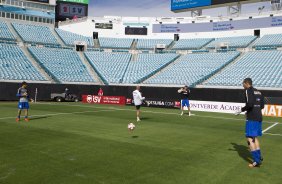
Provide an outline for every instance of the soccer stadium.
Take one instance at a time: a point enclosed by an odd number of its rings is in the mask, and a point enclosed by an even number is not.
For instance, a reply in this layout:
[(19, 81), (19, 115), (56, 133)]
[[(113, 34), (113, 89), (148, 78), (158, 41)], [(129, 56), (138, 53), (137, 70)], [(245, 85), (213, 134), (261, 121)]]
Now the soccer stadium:
[(282, 0), (146, 0), (142, 1), (132, 0), (0, 0), (0, 180), (0, 184), (134, 184), (254, 184), (282, 184), (282, 118)]

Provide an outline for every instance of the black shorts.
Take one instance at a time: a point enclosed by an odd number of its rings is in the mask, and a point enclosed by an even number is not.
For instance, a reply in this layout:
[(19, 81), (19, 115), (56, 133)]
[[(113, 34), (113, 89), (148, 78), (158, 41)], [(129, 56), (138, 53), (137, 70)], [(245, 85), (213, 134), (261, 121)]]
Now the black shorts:
[(141, 106), (142, 105), (136, 105), (135, 108), (136, 106), (136, 110), (140, 110)]

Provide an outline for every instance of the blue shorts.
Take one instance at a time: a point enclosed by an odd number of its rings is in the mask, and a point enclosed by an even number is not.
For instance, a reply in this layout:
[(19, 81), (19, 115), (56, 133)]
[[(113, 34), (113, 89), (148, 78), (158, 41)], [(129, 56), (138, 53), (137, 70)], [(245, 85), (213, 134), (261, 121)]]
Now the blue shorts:
[(29, 103), (27, 102), (19, 102), (18, 105), (18, 109), (29, 109)]
[(246, 122), (246, 126), (245, 133), (246, 137), (255, 137), (262, 136), (262, 122), (257, 121), (253, 121), (247, 120)]
[(182, 102), (181, 106), (184, 107), (185, 106), (190, 107), (190, 104), (188, 99), (184, 99), (180, 101), (182, 101)]

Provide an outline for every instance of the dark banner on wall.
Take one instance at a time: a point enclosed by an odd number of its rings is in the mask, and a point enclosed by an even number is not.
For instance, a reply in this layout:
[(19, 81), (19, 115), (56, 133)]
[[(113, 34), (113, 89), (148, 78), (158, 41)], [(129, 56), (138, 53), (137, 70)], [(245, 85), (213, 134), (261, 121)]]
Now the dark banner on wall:
[(113, 29), (113, 24), (109, 23), (95, 23), (95, 28), (98, 29)]
[[(80, 97), (85, 94), (90, 94), (97, 95), (100, 87), (102, 87), (105, 96), (124, 96), (127, 98), (126, 103), (133, 103), (128, 99), (132, 99), (132, 93), (135, 89), (135, 86), (109, 86), (87, 85), (81, 85), (53, 84), (33, 83), (28, 85), (28, 87), (31, 98), (34, 98), (36, 87), (38, 91), (38, 101), (47, 101), (51, 99), (50, 97), (51, 93), (63, 93), (66, 87), (69, 89), (69, 93), (74, 93)], [(243, 96), (243, 89), (222, 89), (200, 88), (191, 88), (191, 100), (208, 101), (231, 102), (242, 102)], [(163, 104), (163, 106), (172, 106), (172, 102), (177, 102), (181, 99), (177, 92), (178, 88), (168, 87), (159, 87), (141, 87), (141, 91), (143, 96), (153, 105)], [(0, 82), (0, 101), (10, 101), (19, 100), (16, 96), (17, 90), (20, 87), (20, 83), (16, 83)], [(265, 97), (281, 97), (282, 93), (281, 91), (261, 90)], [(273, 104), (273, 100), (269, 103)]]

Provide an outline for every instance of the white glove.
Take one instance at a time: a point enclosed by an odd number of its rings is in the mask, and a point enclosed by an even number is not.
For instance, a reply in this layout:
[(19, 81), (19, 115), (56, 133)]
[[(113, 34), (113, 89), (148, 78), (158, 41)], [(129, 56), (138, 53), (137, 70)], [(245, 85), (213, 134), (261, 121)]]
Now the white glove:
[(236, 110), (234, 114), (236, 115), (240, 115), (242, 111), (241, 110), (241, 109), (237, 110)]

